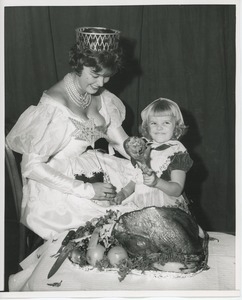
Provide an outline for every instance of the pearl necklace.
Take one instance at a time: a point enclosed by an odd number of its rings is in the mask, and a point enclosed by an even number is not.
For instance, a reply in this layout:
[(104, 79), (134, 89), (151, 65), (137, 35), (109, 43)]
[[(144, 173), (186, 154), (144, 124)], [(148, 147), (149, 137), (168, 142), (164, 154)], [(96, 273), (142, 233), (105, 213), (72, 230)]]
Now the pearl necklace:
[(68, 73), (64, 78), (64, 80), (65, 88), (69, 97), (71, 101), (77, 105), (79, 107), (83, 107), (81, 108), (85, 109), (90, 105), (91, 101), (91, 95), (86, 92), (84, 95), (81, 95), (78, 91), (74, 83), (73, 77), (72, 74)]

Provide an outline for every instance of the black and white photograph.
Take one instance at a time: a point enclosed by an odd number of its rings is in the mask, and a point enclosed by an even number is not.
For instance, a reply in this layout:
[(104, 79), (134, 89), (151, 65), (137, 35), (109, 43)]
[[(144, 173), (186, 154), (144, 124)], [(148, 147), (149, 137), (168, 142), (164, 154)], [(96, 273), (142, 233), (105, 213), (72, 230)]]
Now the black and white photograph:
[(2, 285), (0, 298), (91, 298), (233, 297), (240, 298), (240, 240), (241, 236), (240, 223), (241, 211), (239, 178), (242, 166), (238, 158), (241, 150), (240, 127), (241, 107), (240, 8), (239, 1), (146, 1), (142, 2), (68, 1), (6, 1), (1, 6), (2, 17), (1, 30), (3, 43), (1, 76), (2, 82), (3, 165), (2, 194)]

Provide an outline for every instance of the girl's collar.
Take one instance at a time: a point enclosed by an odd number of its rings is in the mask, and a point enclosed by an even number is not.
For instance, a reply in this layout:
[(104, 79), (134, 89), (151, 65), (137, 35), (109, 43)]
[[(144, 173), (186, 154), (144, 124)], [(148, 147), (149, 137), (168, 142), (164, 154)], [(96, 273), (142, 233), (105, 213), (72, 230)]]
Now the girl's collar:
[(154, 141), (148, 141), (147, 145), (151, 146), (151, 148), (156, 148), (164, 145), (165, 146), (169, 146), (177, 144), (178, 140), (170, 140), (165, 142), (159, 143), (158, 143)]

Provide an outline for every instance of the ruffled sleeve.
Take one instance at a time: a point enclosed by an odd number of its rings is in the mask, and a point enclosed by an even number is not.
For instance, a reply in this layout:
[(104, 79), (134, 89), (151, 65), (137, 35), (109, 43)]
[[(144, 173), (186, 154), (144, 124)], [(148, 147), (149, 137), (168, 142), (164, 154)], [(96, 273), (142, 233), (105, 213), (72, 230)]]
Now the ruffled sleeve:
[(105, 119), (107, 126), (107, 134), (109, 146), (109, 154), (113, 155), (115, 153), (113, 149), (119, 152), (120, 154), (129, 159), (129, 157), (123, 147), (123, 141), (129, 137), (124, 130), (122, 124), (125, 118), (126, 112), (125, 106), (119, 98), (107, 90), (104, 90), (101, 95), (102, 103), (102, 107), (100, 112)]
[(107, 90), (104, 90), (101, 96), (102, 96), (102, 108), (101, 112), (104, 116), (108, 125), (108, 129), (117, 128), (121, 126), (125, 118), (126, 112), (125, 106), (119, 98)]
[(37, 106), (30, 106), (20, 117), (10, 132), (7, 137), (7, 142), (11, 149), (22, 154), (30, 154), (30, 153), (42, 156), (44, 161), (44, 156), (47, 159), (61, 149), (67, 143), (70, 138), (70, 133), (67, 125), (68, 119), (58, 107), (44, 103), (40, 102)]
[(180, 152), (175, 154), (169, 166), (169, 169), (170, 171), (175, 170), (182, 170), (186, 172), (188, 172), (191, 167), (192, 167), (193, 163), (193, 162), (190, 156), (187, 152)]

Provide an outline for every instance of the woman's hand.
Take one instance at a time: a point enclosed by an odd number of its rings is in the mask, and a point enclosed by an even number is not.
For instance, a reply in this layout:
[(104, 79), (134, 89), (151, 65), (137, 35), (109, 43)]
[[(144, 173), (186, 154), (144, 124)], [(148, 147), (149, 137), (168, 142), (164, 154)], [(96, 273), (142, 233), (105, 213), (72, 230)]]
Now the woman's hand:
[(158, 181), (158, 178), (155, 172), (152, 172), (151, 175), (146, 175), (148, 174), (143, 173), (143, 183), (148, 186), (153, 187), (155, 187)]
[(113, 201), (117, 194), (116, 191), (116, 189), (112, 184), (108, 183), (102, 183), (98, 182), (96, 183), (92, 183), (93, 188), (95, 193), (94, 198), (93, 196), (92, 200), (107, 201)]

